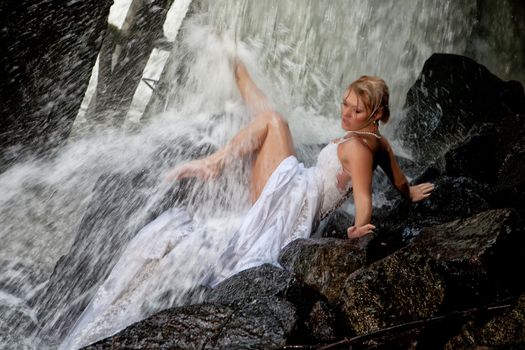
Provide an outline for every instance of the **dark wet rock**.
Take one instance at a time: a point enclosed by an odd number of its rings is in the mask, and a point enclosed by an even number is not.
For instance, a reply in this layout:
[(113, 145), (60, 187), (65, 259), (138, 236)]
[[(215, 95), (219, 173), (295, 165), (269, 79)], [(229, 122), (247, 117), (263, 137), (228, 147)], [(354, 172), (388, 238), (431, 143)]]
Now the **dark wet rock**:
[(331, 342), (335, 340), (337, 336), (336, 327), (337, 324), (336, 313), (330, 305), (321, 300), (314, 304), (305, 322), (306, 329), (308, 336), (313, 342), (322, 343)]
[(334, 238), (347, 239), (347, 231), (348, 227), (352, 226), (354, 222), (354, 217), (350, 214), (341, 209), (338, 209), (331, 214), (320, 223), (318, 228), (316, 232), (310, 237), (315, 238)]
[(517, 291), (525, 291), (525, 272), (515, 267), (521, 266), (525, 263), (522, 252), (525, 241), (523, 218), (516, 212), (510, 209), (497, 209), (483, 212), (471, 217), (423, 229), (419, 236), (415, 238), (409, 248), (431, 259), (433, 267), (441, 276), (444, 280), (446, 285), (446, 297), (444, 302), (443, 309), (462, 309), (488, 302), (498, 296), (511, 295)]
[(258, 266), (242, 271), (223, 281), (213, 288), (206, 296), (206, 301), (212, 303), (218, 303), (227, 305), (248, 302), (263, 297), (275, 296), (298, 304), (307, 302), (307, 299), (312, 297), (305, 288), (304, 284), (300, 282), (289, 272), (273, 265), (269, 264)]
[(409, 210), (409, 203), (401, 204), (404, 200), (393, 202), (397, 204), (393, 207), (385, 206), (373, 209), (371, 224), (377, 226), (370, 241), (367, 245), (367, 261), (372, 262), (377, 261), (393, 253), (406, 246), (412, 237), (419, 234), (420, 226), (402, 218), (406, 213), (402, 210)]
[[(458, 145), (470, 136), (473, 129), (484, 123), (504, 124), (510, 129), (520, 127), (523, 122), (514, 123), (525, 115), (525, 96), (523, 88), (519, 82), (513, 81), (505, 82), (492, 74), (484, 67), (467, 57), (449, 54), (433, 54), (425, 63), (422, 71), (418, 79), (408, 92), (405, 106), (408, 115), (400, 122), (396, 136), (402, 143), (404, 147), (412, 152), (415, 159), (419, 161), (428, 162), (441, 156), (453, 145)], [(519, 113), (522, 117), (516, 118)]]
[(372, 217), (372, 222), (376, 227), (376, 239), (371, 243), (369, 253), (371, 261), (381, 258), (404, 246), (412, 239), (417, 236), (424, 227), (436, 225), (457, 219), (464, 218), (489, 209), (492, 192), (491, 188), (487, 185), (465, 177), (455, 177), (442, 176), (433, 166), (429, 172), (423, 180), (416, 180), (416, 183), (430, 181), (434, 183), (435, 189), (430, 197), (422, 201), (413, 203), (403, 199), (395, 201), (391, 205), (380, 208), (375, 208)]
[(163, 311), (130, 326), (124, 330), (111, 337), (86, 347), (85, 349), (133, 349), (156, 348), (201, 349), (276, 349), (286, 345), (287, 338), (294, 328), (297, 319), (293, 305), (286, 301), (273, 297), (257, 299), (249, 303), (232, 306), (209, 304), (192, 305)]
[[(324, 323), (316, 326), (316, 333), (310, 336), (306, 336), (311, 328), (311, 320), (315, 315), (314, 308), (320, 296), (317, 292), (298, 279), (292, 273), (270, 264), (266, 264), (255, 267), (240, 272), (220, 283), (207, 293), (204, 300), (211, 303), (217, 303), (227, 305), (235, 305), (248, 304), (254, 301), (262, 298), (275, 297), (290, 302), (296, 309), (298, 319), (294, 333), (290, 336), (292, 340), (297, 339), (301, 341), (320, 341), (317, 337), (317, 333), (330, 332), (330, 327), (324, 331)], [(323, 317), (319, 314), (319, 320)], [(327, 311), (323, 309), (318, 312)], [(325, 323), (329, 322), (327, 319)]]
[(523, 208), (525, 203), (524, 199), (525, 197), (525, 137), (522, 137), (513, 147), (504, 158), (503, 162), (498, 173), (498, 180), (494, 194), (491, 199), (493, 205), (499, 207), (508, 207)]
[[(450, 150), (444, 155), (445, 167), (445, 171), (448, 176), (459, 177), (468, 177), (482, 183), (494, 184), (498, 181), (499, 175), (499, 171), (506, 156), (511, 150), (519, 138), (519, 133), (525, 129), (525, 115), (519, 121), (516, 116), (516, 121), (507, 125), (502, 122), (498, 123), (491, 123), (483, 124), (480, 130), (475, 131), (473, 135), (469, 137), (460, 145)], [(515, 127), (519, 125), (521, 120), (521, 128)], [(513, 119), (513, 116), (509, 116), (508, 119)]]
[(365, 237), (361, 239), (352, 241), (327, 238), (315, 239), (301, 239), (293, 241), (282, 250), (279, 259), (279, 263), (287, 270), (294, 273), (297, 278), (327, 298), (328, 301), (332, 302), (336, 300), (348, 276), (354, 271), (365, 265), (367, 257), (366, 254), (366, 242), (371, 238)]
[(434, 184), (435, 188), (431, 196), (424, 200), (414, 203), (404, 202), (411, 206), (410, 221), (424, 223), (425, 226), (441, 223), (460, 218), (468, 217), (482, 211), (489, 209), (489, 205), (487, 201), (491, 191), (490, 187), (469, 178), (461, 177), (451, 177), (445, 176), (437, 179)]
[(429, 317), (439, 310), (445, 294), (445, 286), (443, 280), (433, 269), (427, 258), (404, 248), (403, 249), (383, 259), (352, 273), (346, 280), (338, 298), (339, 305), (344, 317), (344, 321), (350, 330), (359, 335), (394, 325), (421, 319)]
[(84, 349), (102, 349), (113, 348), (118, 349), (123, 348), (136, 349), (160, 347), (169, 348), (189, 349), (202, 348), (210, 339), (219, 334), (224, 325), (231, 317), (234, 311), (231, 307), (220, 305), (208, 305), (194, 305), (162, 311), (146, 319), (128, 327), (124, 330), (111, 337), (88, 346)]
[[(377, 198), (379, 203), (385, 204), (403, 198), (401, 194), (397, 191), (382, 169), (379, 167), (374, 171), (373, 178), (373, 195), (375, 199)], [(421, 175), (429, 166), (414, 161), (408, 158), (396, 155), (396, 159), (400, 167), (407, 178), (408, 179), (414, 179)]]
[(214, 349), (216, 348), (227, 349), (239, 348), (244, 349), (273, 349), (280, 348), (286, 344), (288, 338), (292, 333), (296, 325), (297, 319), (295, 309), (291, 303), (275, 298), (265, 298), (245, 304), (242, 308), (236, 309), (229, 321), (224, 327), (218, 337), (211, 342), (207, 348)]
[(515, 306), (500, 315), (493, 317), (489, 321), (477, 319), (471, 320), (465, 324), (460, 333), (448, 341), (444, 348), (446, 350), (465, 350), (484, 349), (488, 350), (505, 349), (511, 350), (516, 349), (525, 349), (525, 294), (522, 294)]
[(60, 1), (3, 1), (0, 5), (0, 17), (3, 29), (0, 35), (2, 43), (2, 55), (0, 55), (0, 97), (2, 101), (0, 110), (0, 171), (12, 162), (25, 155), (36, 152), (41, 153), (61, 144), (68, 136), (79, 109), (86, 89), (105, 33), (111, 0), (103, 0), (75, 1), (64, 3)]

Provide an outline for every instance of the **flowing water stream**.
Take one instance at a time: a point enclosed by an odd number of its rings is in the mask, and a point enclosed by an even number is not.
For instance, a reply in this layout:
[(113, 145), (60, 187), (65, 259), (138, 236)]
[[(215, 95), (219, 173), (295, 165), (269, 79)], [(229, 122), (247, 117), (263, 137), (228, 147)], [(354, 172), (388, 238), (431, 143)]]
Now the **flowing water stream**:
[[(396, 127), (395, 119), (403, 117), (402, 105), (407, 91), (427, 58), (434, 52), (465, 53), (475, 26), (476, 1), (326, 1), (256, 1), (219, 0), (200, 1), (192, 18), (187, 20), (170, 59), (166, 53), (151, 59), (145, 73), (168, 81), (167, 99), (159, 112), (149, 117), (147, 124), (138, 122), (152, 91), (139, 86), (124, 129), (105, 129), (94, 134), (82, 131), (89, 123), (80, 110), (75, 135), (53, 160), (37, 160), (16, 164), (0, 175), (0, 261), (0, 343), (5, 348), (55, 348), (66, 338), (63, 348), (77, 347), (110, 334), (160, 309), (187, 302), (187, 291), (206, 282), (206, 271), (213, 270), (213, 260), (225, 247), (237, 224), (249, 207), (247, 188), (249, 160), (235, 162), (218, 181), (191, 182), (185, 188), (183, 206), (194, 218), (192, 236), (170, 265), (151, 265), (146, 275), (150, 281), (129, 291), (119, 290), (121, 301), (105, 300), (101, 311), (91, 304), (82, 319), (78, 318), (133, 236), (147, 223), (165, 209), (166, 198), (172, 198), (173, 184), (164, 181), (164, 174), (171, 167), (224, 144), (250, 117), (243, 105), (235, 84), (231, 60), (237, 55), (246, 64), (254, 79), (268, 95), (275, 106), (288, 119), (300, 158), (308, 165), (314, 162), (319, 145), (342, 134), (338, 119), (341, 94), (349, 83), (363, 74), (379, 75), (389, 83), (394, 121), (383, 132), (388, 135)], [(110, 19), (117, 22), (127, 10), (125, 1), (116, 1)], [(168, 21), (165, 34), (174, 41), (181, 21)], [(179, 20), (185, 15), (191, 1), (176, 1)], [(89, 100), (92, 88), (86, 94), (84, 106)], [(375, 205), (382, 204), (378, 194)], [(160, 78), (163, 67), (167, 74)]]

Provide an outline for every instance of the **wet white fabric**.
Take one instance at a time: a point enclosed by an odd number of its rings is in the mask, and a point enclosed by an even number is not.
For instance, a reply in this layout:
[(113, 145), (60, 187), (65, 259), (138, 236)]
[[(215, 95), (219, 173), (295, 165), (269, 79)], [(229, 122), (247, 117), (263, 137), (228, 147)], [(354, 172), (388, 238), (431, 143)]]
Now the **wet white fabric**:
[(345, 190), (341, 192), (337, 179), (337, 175), (341, 173), (343, 170), (342, 166), (337, 154), (339, 144), (343, 143), (349, 140), (349, 138), (345, 139), (342, 139), (337, 142), (332, 142), (325, 146), (318, 155), (316, 167), (320, 173), (319, 176), (322, 182), (323, 193), (320, 211), (320, 219), (322, 219), (339, 206), (340, 206), (345, 199), (351, 188), (351, 183), (347, 183)]
[[(342, 203), (345, 196), (337, 187), (337, 176), (342, 169), (337, 153), (337, 143), (329, 143), (319, 154), (316, 166), (307, 169), (294, 155), (284, 159), (270, 177), (259, 198), (244, 216), (236, 222), (230, 218), (227, 223), (203, 222), (191, 218), (182, 208), (172, 208), (144, 227), (128, 245), (107, 279), (99, 288), (94, 297), (62, 345), (62, 349), (77, 348), (112, 334), (145, 316), (140, 309), (146, 300), (167, 291), (173, 291), (173, 281), (176, 274), (177, 290), (181, 293), (199, 284), (214, 285), (242, 270), (265, 263), (278, 264), (279, 251), (286, 245), (295, 239), (308, 237), (321, 214), (330, 211)], [(214, 228), (230, 225), (231, 229), (213, 233)], [(233, 232), (229, 238), (225, 236), (225, 232)], [(206, 250), (205, 245), (213, 248)]]

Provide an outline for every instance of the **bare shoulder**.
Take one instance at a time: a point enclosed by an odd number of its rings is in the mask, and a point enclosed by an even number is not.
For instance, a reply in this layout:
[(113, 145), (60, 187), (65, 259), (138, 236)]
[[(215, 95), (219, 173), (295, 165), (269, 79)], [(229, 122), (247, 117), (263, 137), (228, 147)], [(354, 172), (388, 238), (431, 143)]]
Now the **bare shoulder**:
[(370, 148), (363, 140), (358, 137), (353, 137), (347, 141), (343, 143), (339, 146), (339, 156), (340, 160), (344, 163), (349, 162), (357, 162), (373, 160), (374, 156), (373, 152)]

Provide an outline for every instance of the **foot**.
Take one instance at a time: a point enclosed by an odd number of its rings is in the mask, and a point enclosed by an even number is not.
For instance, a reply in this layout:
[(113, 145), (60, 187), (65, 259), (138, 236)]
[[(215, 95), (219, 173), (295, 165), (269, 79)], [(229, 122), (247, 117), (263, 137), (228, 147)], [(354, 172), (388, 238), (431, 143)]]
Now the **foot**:
[(202, 159), (194, 160), (176, 167), (168, 172), (165, 178), (168, 181), (180, 180), (185, 178), (196, 177), (203, 180), (207, 180), (214, 179), (218, 177), (222, 171), (223, 166), (222, 162), (214, 160), (207, 158)]
[(238, 81), (243, 78), (246, 78), (248, 73), (247, 72), (246, 68), (242, 61), (236, 56), (235, 55), (233, 62), (234, 71), (237, 82)]

